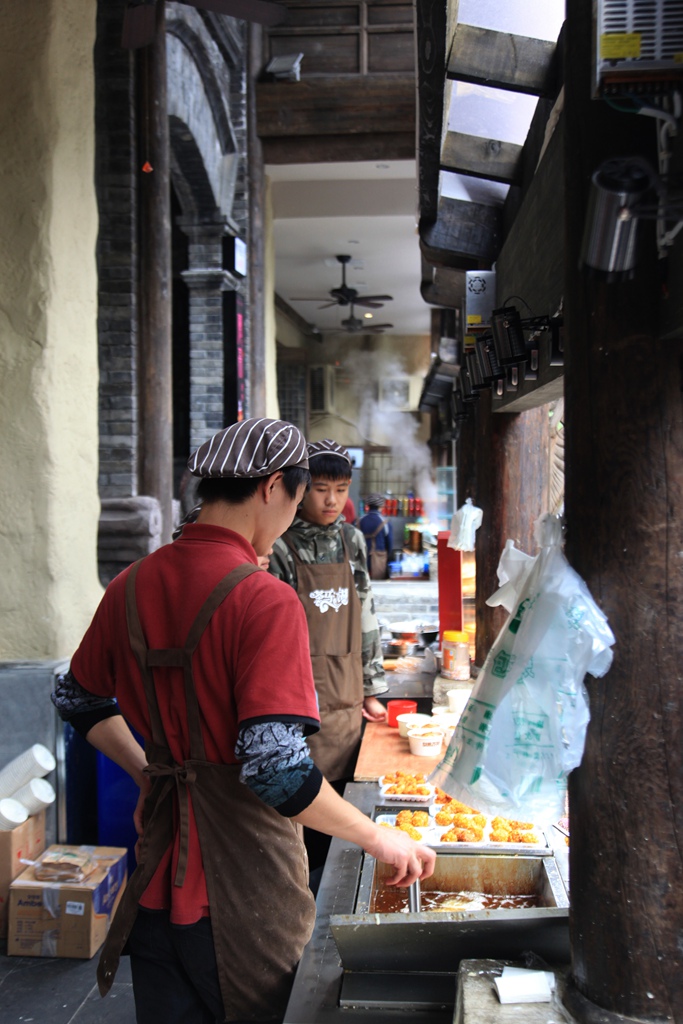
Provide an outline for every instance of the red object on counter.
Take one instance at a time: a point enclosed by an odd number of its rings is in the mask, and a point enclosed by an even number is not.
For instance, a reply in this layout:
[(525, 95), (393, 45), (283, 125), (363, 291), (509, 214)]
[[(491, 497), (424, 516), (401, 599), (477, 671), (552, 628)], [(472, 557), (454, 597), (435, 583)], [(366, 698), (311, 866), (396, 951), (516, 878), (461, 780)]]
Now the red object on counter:
[(450, 535), (449, 531), (439, 531), (437, 541), (438, 573), (439, 625), (440, 629), (439, 642), (441, 646), (444, 630), (463, 631), (462, 572), (462, 553), (458, 550), (448, 547), (447, 542)]
[(404, 714), (416, 713), (417, 709), (417, 702), (413, 700), (399, 699), (387, 701), (387, 722), (390, 727), (398, 728), (397, 715)]

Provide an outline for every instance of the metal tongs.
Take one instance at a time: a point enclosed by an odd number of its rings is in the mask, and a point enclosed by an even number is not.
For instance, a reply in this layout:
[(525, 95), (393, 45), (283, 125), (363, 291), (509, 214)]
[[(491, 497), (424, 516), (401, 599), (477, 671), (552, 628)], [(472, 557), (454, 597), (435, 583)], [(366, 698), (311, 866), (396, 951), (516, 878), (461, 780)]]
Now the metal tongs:
[(421, 909), (421, 895), (420, 880), (418, 879), (408, 887), (409, 906), (409, 913), (419, 913)]

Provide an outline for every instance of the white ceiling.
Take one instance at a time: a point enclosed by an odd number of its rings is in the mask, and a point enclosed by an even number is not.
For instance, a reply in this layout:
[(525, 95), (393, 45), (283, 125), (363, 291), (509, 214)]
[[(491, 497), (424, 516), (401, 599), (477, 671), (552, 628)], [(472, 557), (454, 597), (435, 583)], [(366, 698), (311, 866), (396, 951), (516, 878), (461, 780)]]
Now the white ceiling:
[[(417, 227), (416, 161), (364, 162), (284, 165), (268, 165), (265, 170), (272, 182), (276, 292), (305, 320), (323, 330), (340, 328), (341, 320), (349, 316), (349, 307), (318, 308), (330, 299), (329, 291), (342, 283), (342, 269), (335, 257), (340, 254), (353, 257), (346, 274), (346, 283), (361, 294), (390, 294), (393, 298), (376, 311), (354, 306), (354, 316), (362, 318), (365, 311), (374, 314), (367, 324), (392, 323), (386, 334), (430, 334), (430, 308), (420, 295), (421, 263)], [(308, 297), (319, 297), (321, 301), (300, 301)]]

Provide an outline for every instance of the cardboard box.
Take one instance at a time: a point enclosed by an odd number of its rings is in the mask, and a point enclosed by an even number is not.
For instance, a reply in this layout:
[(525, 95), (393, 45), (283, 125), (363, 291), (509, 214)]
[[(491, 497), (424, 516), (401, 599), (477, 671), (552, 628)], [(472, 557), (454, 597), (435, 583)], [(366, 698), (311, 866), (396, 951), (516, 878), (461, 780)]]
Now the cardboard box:
[(26, 869), (10, 886), (7, 954), (17, 956), (57, 957), (90, 959), (103, 943), (127, 881), (127, 849), (118, 847), (100, 847), (80, 846), (66, 849), (89, 852), (97, 862), (95, 870), (81, 882), (45, 882), (36, 879), (33, 866)]
[(7, 934), (9, 889), (12, 881), (26, 869), (26, 865), (23, 861), (36, 859), (45, 849), (45, 824), (46, 816), (43, 809), (37, 814), (30, 817), (23, 824), (12, 830), (0, 832), (0, 938), (5, 938)]

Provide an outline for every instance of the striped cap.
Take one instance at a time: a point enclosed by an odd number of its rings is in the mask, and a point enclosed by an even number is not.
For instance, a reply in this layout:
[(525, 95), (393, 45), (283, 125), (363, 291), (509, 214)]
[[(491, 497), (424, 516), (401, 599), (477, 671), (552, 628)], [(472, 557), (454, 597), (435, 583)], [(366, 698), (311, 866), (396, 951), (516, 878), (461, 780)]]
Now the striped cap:
[(351, 459), (346, 448), (331, 439), (322, 439), (324, 440), (308, 443), (307, 448), (308, 456), (309, 460), (320, 455), (334, 455), (343, 458), (351, 464)]
[(385, 496), (376, 492), (371, 492), (365, 499), (365, 504), (370, 508), (380, 509), (385, 503)]
[(232, 425), (216, 434), (197, 449), (188, 461), (188, 468), (193, 475), (214, 478), (251, 478), (267, 476), (277, 471), (290, 467), (308, 468), (308, 461), (305, 438), (298, 428), (286, 421), (264, 418), (252, 418)]

